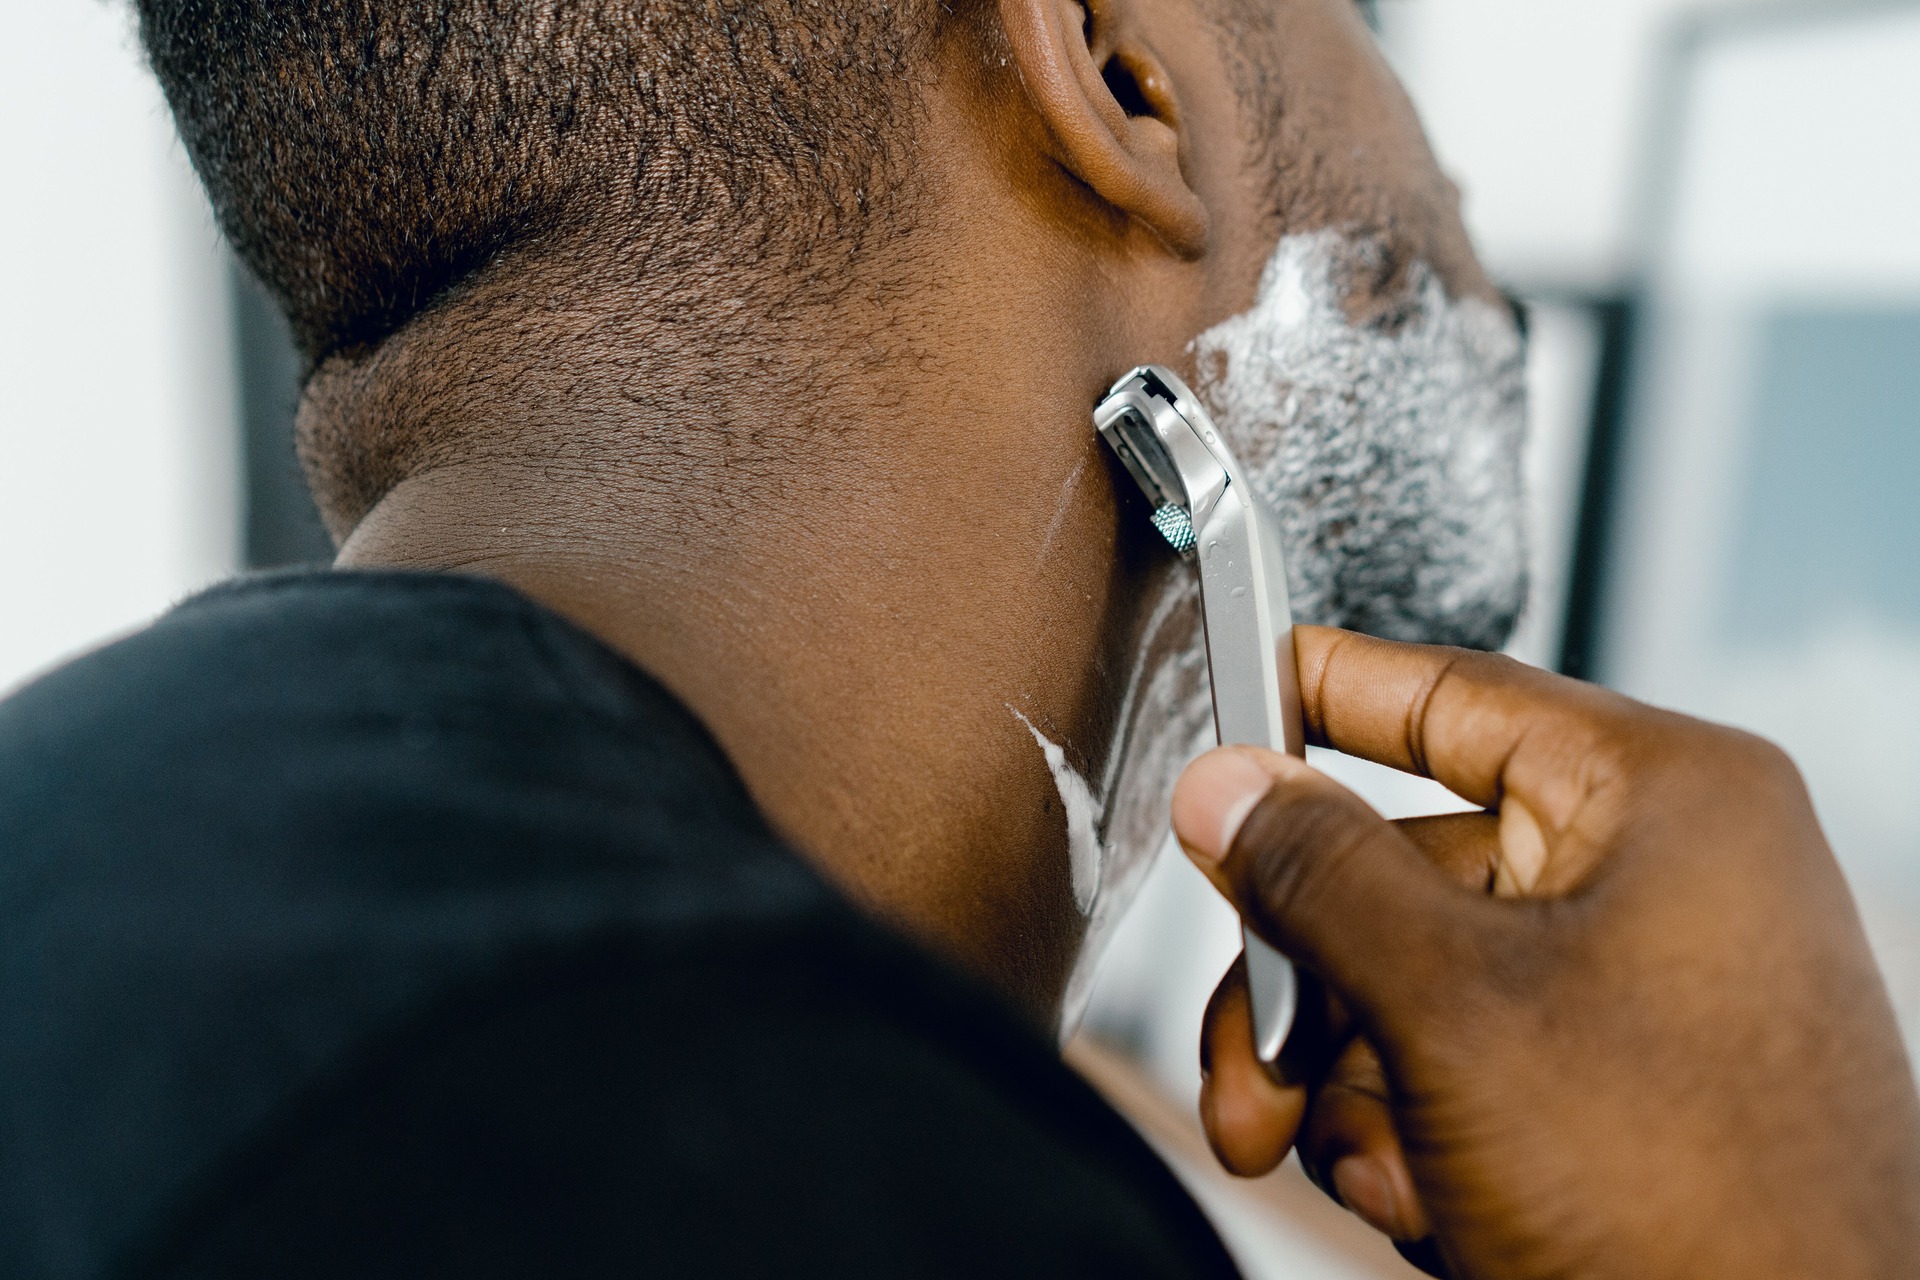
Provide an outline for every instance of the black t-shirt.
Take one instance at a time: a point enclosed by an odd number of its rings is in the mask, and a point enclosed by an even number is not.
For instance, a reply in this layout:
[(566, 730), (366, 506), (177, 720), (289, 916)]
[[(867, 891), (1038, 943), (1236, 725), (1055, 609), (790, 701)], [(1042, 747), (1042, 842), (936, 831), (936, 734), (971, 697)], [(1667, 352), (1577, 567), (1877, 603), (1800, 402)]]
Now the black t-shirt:
[(1228, 1276), (1233, 1266), (1193, 1204), (1132, 1131), (994, 1000), (856, 912), (772, 836), (713, 740), (656, 682), (566, 622), (499, 585), (448, 576), (324, 572), (241, 581), (196, 598), (140, 634), (65, 667), (0, 703), (0, 1275), (15, 1280), (152, 1277), (1017, 1276)]

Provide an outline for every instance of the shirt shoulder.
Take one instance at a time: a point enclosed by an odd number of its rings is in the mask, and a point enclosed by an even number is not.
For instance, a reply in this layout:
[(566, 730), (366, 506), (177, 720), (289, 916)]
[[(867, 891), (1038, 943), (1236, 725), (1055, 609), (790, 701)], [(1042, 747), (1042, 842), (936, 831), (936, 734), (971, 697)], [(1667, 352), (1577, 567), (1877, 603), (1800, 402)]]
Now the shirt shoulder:
[(0, 1275), (87, 1275), (96, 1270), (300, 1094), (339, 1073), (365, 1045), (450, 991), (595, 936), (819, 929), (848, 916), (844, 903), (771, 835), (727, 760), (696, 720), (644, 673), (558, 617), (495, 583), (434, 575), (305, 573), (242, 581), (189, 601), (144, 631), (74, 662), (0, 702), (0, 1026), (0, 1198)]
[(854, 910), (773, 836), (705, 727), (651, 678), (569, 623), (499, 584), (436, 575), (307, 573), (241, 581), (191, 600), (142, 633), (70, 664), (0, 705), (0, 1049), (0, 1275), (426, 1275), (777, 1274), (1226, 1274), (1231, 1268), (1199, 1214), (1137, 1137), (989, 996)]

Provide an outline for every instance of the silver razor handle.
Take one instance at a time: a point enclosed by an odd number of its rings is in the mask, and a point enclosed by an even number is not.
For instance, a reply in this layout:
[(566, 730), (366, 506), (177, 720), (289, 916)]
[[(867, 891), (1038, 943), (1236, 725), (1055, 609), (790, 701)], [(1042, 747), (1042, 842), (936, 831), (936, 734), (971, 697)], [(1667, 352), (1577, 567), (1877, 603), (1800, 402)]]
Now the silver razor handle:
[[(1252, 489), (1208, 414), (1180, 378), (1162, 366), (1137, 367), (1117, 382), (1094, 411), (1097, 430), (1154, 507), (1153, 523), (1179, 554), (1198, 563), (1215, 724), (1221, 745), (1255, 745), (1304, 757), (1304, 727), (1299, 700), (1285, 562), (1274, 517)], [(1297, 982), (1291, 962), (1242, 924), (1256, 1051), (1262, 1062), (1274, 1062), (1286, 1042), (1297, 1007)]]

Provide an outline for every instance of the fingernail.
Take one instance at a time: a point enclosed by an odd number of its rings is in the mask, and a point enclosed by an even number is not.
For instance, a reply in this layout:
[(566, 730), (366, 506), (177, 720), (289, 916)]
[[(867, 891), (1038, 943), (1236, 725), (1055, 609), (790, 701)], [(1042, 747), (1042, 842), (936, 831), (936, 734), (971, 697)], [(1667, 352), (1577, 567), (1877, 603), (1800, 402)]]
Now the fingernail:
[(1389, 1236), (1398, 1239), (1403, 1232), (1391, 1180), (1375, 1159), (1358, 1156), (1348, 1156), (1338, 1161), (1330, 1173), (1336, 1196), (1346, 1207)]
[(1215, 751), (1191, 765), (1181, 780), (1174, 799), (1173, 824), (1180, 841), (1194, 858), (1212, 866), (1224, 859), (1245, 820), (1272, 787), (1274, 779), (1259, 763), (1240, 751)]

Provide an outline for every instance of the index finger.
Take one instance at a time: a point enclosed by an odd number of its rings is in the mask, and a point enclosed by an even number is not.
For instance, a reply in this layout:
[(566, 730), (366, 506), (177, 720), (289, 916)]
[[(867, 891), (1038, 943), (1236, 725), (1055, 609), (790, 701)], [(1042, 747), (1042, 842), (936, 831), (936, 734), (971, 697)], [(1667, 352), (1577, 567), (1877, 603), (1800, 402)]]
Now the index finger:
[(1506, 793), (1517, 794), (1544, 816), (1564, 817), (1596, 780), (1594, 762), (1611, 760), (1625, 729), (1652, 714), (1625, 697), (1491, 653), (1387, 641), (1334, 629), (1301, 625), (1293, 628), (1301, 698), (1309, 740), (1355, 756), (1435, 779), (1472, 803), (1493, 808)]

